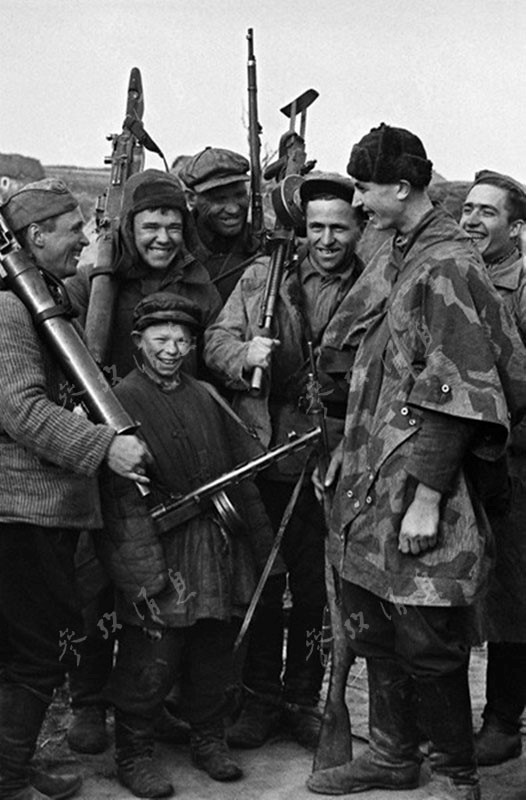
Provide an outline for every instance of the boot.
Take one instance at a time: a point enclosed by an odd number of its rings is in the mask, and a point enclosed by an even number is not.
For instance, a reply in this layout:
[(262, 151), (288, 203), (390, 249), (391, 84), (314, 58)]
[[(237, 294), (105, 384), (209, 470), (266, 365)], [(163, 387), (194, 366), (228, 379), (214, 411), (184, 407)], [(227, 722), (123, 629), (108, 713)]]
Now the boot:
[(217, 781), (234, 781), (240, 779), (243, 773), (240, 767), (234, 760), (225, 739), (224, 728), (222, 721), (215, 722), (192, 727), (191, 738), (191, 753), (193, 762), (201, 769), (205, 770), (211, 778)]
[(85, 706), (73, 710), (73, 720), (67, 732), (67, 741), (70, 748), (76, 752), (92, 754), (98, 754), (104, 752), (108, 746), (108, 738), (106, 728), (106, 709), (102, 706)]
[(75, 794), (80, 788), (82, 784), (82, 779), (80, 775), (71, 773), (63, 774), (57, 774), (43, 768), (33, 763), (30, 767), (29, 772), (29, 778), (32, 786), (44, 795), (52, 800), (65, 800)]
[(153, 736), (156, 741), (164, 742), (174, 744), (187, 744), (190, 740), (190, 727), (187, 722), (173, 715), (164, 706), (160, 714), (155, 721), (153, 731)]
[(293, 606), (290, 617), (287, 641), (287, 655), (283, 694), (285, 703), (283, 721), (288, 732), (299, 744), (311, 750), (315, 750), (318, 743), (321, 726), (322, 715), (318, 709), (318, 704), (325, 668), (320, 652), (313, 646), (316, 634), (322, 629), (323, 610), (311, 611)]
[(483, 726), (475, 738), (475, 748), (478, 764), (482, 766), (496, 765), (519, 756), (522, 749), (521, 732), (521, 717), (526, 704), (526, 643), (489, 643), (488, 650), (486, 681), (486, 704), (483, 714)]
[(318, 745), (320, 734), (323, 715), (316, 705), (302, 705), (290, 703), (286, 703), (283, 715), (283, 723), (287, 731), (298, 744), (310, 750), (315, 751)]
[(430, 793), (426, 795), (426, 800), (480, 800), (481, 796), (480, 786), (478, 784), (471, 786), (466, 785), (462, 786), (458, 785), (450, 778), (444, 775), (435, 775), (425, 789)]
[(37, 740), (49, 703), (21, 685), (0, 681), (0, 797), (4, 800), (41, 800), (44, 796), (30, 785), (30, 763), (34, 755)]
[(454, 672), (430, 679), (415, 679), (416, 694), (420, 725), (430, 742), (429, 762), (432, 772), (431, 789), (437, 784), (441, 792), (445, 784), (452, 797), (464, 800), (476, 800), (480, 793), (474, 750), (471, 704), (468, 681), (468, 667), (467, 663)]
[(236, 722), (226, 730), (226, 740), (230, 746), (246, 749), (261, 747), (270, 737), (276, 733), (279, 727), (282, 714), (282, 705), (280, 699), (270, 695), (261, 695), (252, 693), (247, 696), (241, 712)]
[(508, 728), (502, 725), (498, 718), (487, 714), (482, 727), (475, 737), (475, 749), (478, 766), (487, 766), (496, 765), (520, 756), (522, 751), (521, 733), (510, 732)]
[(336, 795), (363, 791), (374, 788), (395, 789), (412, 789), (418, 787), (421, 758), (418, 748), (419, 734), (413, 718), (412, 697), (412, 680), (393, 659), (368, 658), (367, 662), (369, 691), (369, 724), (370, 738), (368, 750), (359, 757), (340, 766), (314, 772), (307, 781), (307, 787), (313, 792)]
[(115, 752), (118, 778), (121, 784), (127, 788), (138, 797), (154, 798), (171, 796), (174, 792), (173, 786), (162, 773), (158, 765), (153, 762), (153, 724), (141, 719), (127, 716), (116, 710), (115, 715)]

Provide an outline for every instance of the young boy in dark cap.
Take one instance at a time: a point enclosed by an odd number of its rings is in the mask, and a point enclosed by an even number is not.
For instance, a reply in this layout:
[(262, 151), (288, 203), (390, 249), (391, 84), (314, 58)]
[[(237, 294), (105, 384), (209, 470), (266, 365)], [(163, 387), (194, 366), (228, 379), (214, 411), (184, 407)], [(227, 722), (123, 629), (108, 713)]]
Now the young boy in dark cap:
[[(354, 352), (344, 437), (332, 459), (324, 486), (338, 479), (330, 524), (329, 555), (341, 578), (342, 607), (355, 651), (367, 659), (370, 707), (370, 744), (366, 753), (341, 766), (314, 772), (307, 783), (312, 792), (340, 794), (374, 788), (409, 789), (418, 786), (421, 757), (418, 746), (422, 730), (430, 742), (431, 787), (441, 799), (478, 800), (480, 793), (473, 741), (468, 675), (469, 646), (467, 631), (471, 607), (484, 587), (489, 573), (488, 532), (480, 502), (466, 473), (468, 452), (492, 460), (501, 454), (509, 428), (509, 414), (524, 406), (524, 377), (512, 372), (516, 334), (467, 236), (447, 213), (432, 205), (427, 192), (432, 165), (419, 138), (407, 130), (383, 124), (369, 132), (352, 150), (348, 170), (355, 182), (354, 204), (362, 207), (377, 230), (396, 230), (389, 257), (373, 260), (348, 298), (357, 312), (351, 325), (340, 332), (341, 344)], [(364, 625), (353, 624), (358, 610), (363, 616)]]
[[(159, 797), (171, 795), (172, 787), (152, 761), (153, 724), (177, 673), (182, 669), (182, 711), (191, 724), (191, 754), (195, 763), (217, 781), (232, 781), (243, 774), (229, 752), (224, 738), (225, 688), (230, 680), (233, 638), (233, 617), (243, 614), (255, 586), (256, 565), (261, 569), (271, 541), (271, 528), (254, 485), (247, 481), (227, 491), (245, 530), (235, 532), (209, 501), (195, 506), (172, 529), (160, 536), (138, 492), (129, 491), (124, 481), (114, 481), (110, 474), (102, 489), (104, 515), (109, 533), (99, 536), (98, 551), (117, 588), (117, 615), (123, 628), (119, 638), (118, 660), (111, 680), (110, 695), (115, 708), (117, 765), (120, 781), (138, 796)], [(134, 310), (133, 337), (141, 362), (116, 388), (116, 393), (129, 413), (141, 424), (141, 432), (153, 452), (150, 504), (165, 502), (170, 496), (184, 495), (248, 460), (251, 438), (243, 427), (228, 415), (214, 390), (180, 370), (185, 356), (195, 345), (196, 335), (203, 325), (199, 306), (174, 294), (158, 293), (143, 299)]]
[(257, 253), (259, 243), (251, 234), (247, 220), (249, 197), (247, 188), (249, 163), (245, 157), (228, 149), (208, 147), (197, 153), (186, 165), (179, 175), (192, 195), (193, 212), (198, 238), (191, 249), (194, 254), (205, 266), (225, 302), (240, 276), (240, 271), (235, 272), (235, 267)]

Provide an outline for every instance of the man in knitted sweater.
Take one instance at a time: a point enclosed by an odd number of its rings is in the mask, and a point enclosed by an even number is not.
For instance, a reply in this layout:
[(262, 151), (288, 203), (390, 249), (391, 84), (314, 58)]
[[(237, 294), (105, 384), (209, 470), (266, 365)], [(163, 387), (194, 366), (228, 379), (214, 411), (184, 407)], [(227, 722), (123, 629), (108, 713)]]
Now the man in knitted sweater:
[[(52, 776), (30, 767), (39, 731), (55, 689), (62, 684), (67, 667), (75, 662), (82, 633), (74, 573), (74, 554), (79, 530), (101, 527), (102, 521), (95, 475), (103, 463), (124, 478), (145, 482), (141, 465), (147, 449), (134, 435), (117, 435), (111, 427), (93, 423), (75, 409), (75, 397), (48, 347), (38, 335), (28, 309), (14, 293), (6, 289), (0, 292), (0, 461), (3, 467), (0, 494), (0, 626), (3, 641), (0, 656), (0, 796), (6, 800), (32, 800), (73, 794), (81, 784), (79, 776)], [(61, 181), (45, 180), (24, 187), (9, 198), (1, 212), (39, 269), (52, 284), (58, 304), (65, 301), (59, 280), (74, 271), (85, 240), (82, 218), (77, 201)]]

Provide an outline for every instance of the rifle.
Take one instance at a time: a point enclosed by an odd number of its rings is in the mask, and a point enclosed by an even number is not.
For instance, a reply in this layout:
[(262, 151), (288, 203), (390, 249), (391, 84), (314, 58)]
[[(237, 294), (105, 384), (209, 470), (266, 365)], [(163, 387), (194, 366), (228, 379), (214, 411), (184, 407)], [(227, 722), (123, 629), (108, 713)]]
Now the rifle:
[[(342, 620), (337, 588), (333, 568), (328, 559), (326, 542), (325, 563), (325, 575), (327, 595), (331, 626), (331, 667), (329, 683), (319, 739), (313, 762), (313, 771), (341, 765), (352, 759), (352, 741), (350, 717), (345, 700), (346, 685), (349, 671), (355, 659), (355, 655), (348, 643)], [(312, 415), (315, 423), (322, 431), (318, 456), (318, 467), (321, 479), (324, 479), (329, 463), (329, 451), (325, 417), (326, 411), (322, 400), (312, 342), (308, 342), (310, 367), (307, 389), (308, 413)], [(330, 499), (327, 493), (324, 499), (324, 510), (328, 529), (329, 523)]]
[(264, 231), (264, 222), (261, 183), (260, 149), (261, 145), (260, 140), (262, 129), (258, 119), (256, 58), (254, 52), (253, 29), (249, 28), (247, 33), (248, 47), (247, 73), (248, 77), (248, 105), (249, 127), (250, 171), (251, 197), (251, 220), (253, 233), (258, 239), (262, 238)]
[[(0, 214), (0, 277), (8, 288), (16, 294), (31, 314), (36, 328), (55, 357), (65, 376), (73, 385), (94, 422), (107, 425), (115, 430), (118, 435), (136, 432), (138, 426), (130, 417), (111, 390), (106, 378), (68, 317), (69, 309), (63, 304), (55, 300), (51, 290), (60, 291), (62, 284), (41, 271), (23, 249), (8, 226), (2, 214)], [(141, 484), (137, 484), (142, 494), (148, 493)]]
[(96, 211), (97, 249), (95, 264), (91, 274), (91, 287), (85, 327), (86, 342), (97, 363), (104, 363), (112, 326), (115, 301), (117, 289), (113, 275), (114, 269), (114, 240), (119, 227), (121, 208), (125, 181), (133, 174), (142, 171), (144, 163), (144, 148), (157, 153), (162, 157), (167, 171), (168, 167), (163, 154), (144, 129), (142, 122), (144, 107), (142, 81), (139, 68), (133, 67), (130, 74), (127, 97), (126, 113), (121, 134), (110, 134), (107, 138), (112, 144), (112, 155), (104, 158), (104, 163), (111, 165), (108, 187), (102, 196), (98, 198)]
[[(300, 436), (293, 432), (289, 434), (289, 443), (271, 449), (262, 455), (246, 463), (241, 465), (181, 497), (175, 497), (150, 509), (150, 515), (155, 522), (160, 533), (166, 533), (204, 510), (205, 505), (211, 501), (229, 529), (232, 521), (229, 517), (231, 504), (225, 492), (227, 488), (255, 475), (281, 459), (315, 442), (321, 435), (321, 429), (317, 427)], [(233, 524), (238, 525), (238, 520)]]
[[(304, 175), (314, 167), (315, 161), (306, 162), (305, 142), (306, 110), (319, 95), (315, 90), (310, 89), (282, 108), (281, 112), (290, 118), (289, 130), (281, 136), (278, 153), (278, 160), (266, 169), (264, 179), (276, 179), (277, 185), (272, 192), (272, 202), (276, 216), (276, 224), (270, 238), (271, 258), (258, 321), (262, 336), (271, 337), (275, 309), (284, 268), (291, 262), (294, 244), (295, 230), (304, 226), (303, 213), (296, 204), (296, 197)], [(263, 378), (263, 368), (255, 367), (252, 374), (251, 387), (252, 394), (257, 395), (261, 389)], [(296, 115), (301, 114), (300, 135), (295, 130)]]

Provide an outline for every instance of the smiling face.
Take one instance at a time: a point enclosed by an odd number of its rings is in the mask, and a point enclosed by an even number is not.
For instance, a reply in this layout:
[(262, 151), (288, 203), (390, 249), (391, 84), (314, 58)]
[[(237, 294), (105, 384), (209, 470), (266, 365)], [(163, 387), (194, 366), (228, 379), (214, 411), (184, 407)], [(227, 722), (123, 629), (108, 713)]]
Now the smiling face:
[(507, 254), (511, 250), (514, 240), (518, 236), (521, 226), (521, 221), (510, 222), (507, 204), (507, 190), (488, 184), (476, 184), (470, 191), (464, 203), (460, 223), (461, 227), (467, 232), (485, 261), (491, 262)]
[(133, 234), (136, 248), (144, 263), (153, 270), (165, 270), (171, 263), (181, 250), (183, 245), (183, 221), (182, 214), (179, 210), (171, 209), (147, 209), (137, 213), (133, 220)]
[(241, 233), (247, 217), (249, 198), (245, 181), (236, 181), (235, 183), (216, 187), (196, 195), (195, 205), (199, 215), (212, 231), (225, 237), (234, 237)]
[(84, 233), (84, 220), (79, 207), (55, 217), (51, 223), (47, 225), (33, 224), (34, 230), (33, 237), (37, 247), (35, 253), (38, 263), (58, 278), (63, 278), (75, 274), (80, 256), (83, 249), (89, 242)]
[(141, 353), (146, 368), (165, 381), (173, 380), (177, 376), (185, 356), (192, 349), (194, 341), (189, 328), (187, 326), (170, 322), (164, 322), (150, 325), (141, 332), (134, 332), (133, 336), (135, 344)]
[(344, 200), (339, 198), (324, 199), (320, 198), (311, 200), (306, 205), (306, 225), (307, 241), (311, 258), (314, 263), (323, 270), (328, 271), (337, 270), (343, 263), (348, 253), (352, 252), (360, 235), (360, 230), (352, 206)]
[(381, 184), (373, 182), (356, 181), (353, 199), (353, 207), (362, 209), (368, 217), (372, 226), (379, 230), (386, 230), (390, 228), (395, 228), (402, 232), (404, 212), (404, 204), (403, 200), (407, 191), (405, 187), (398, 183), (394, 184)]

